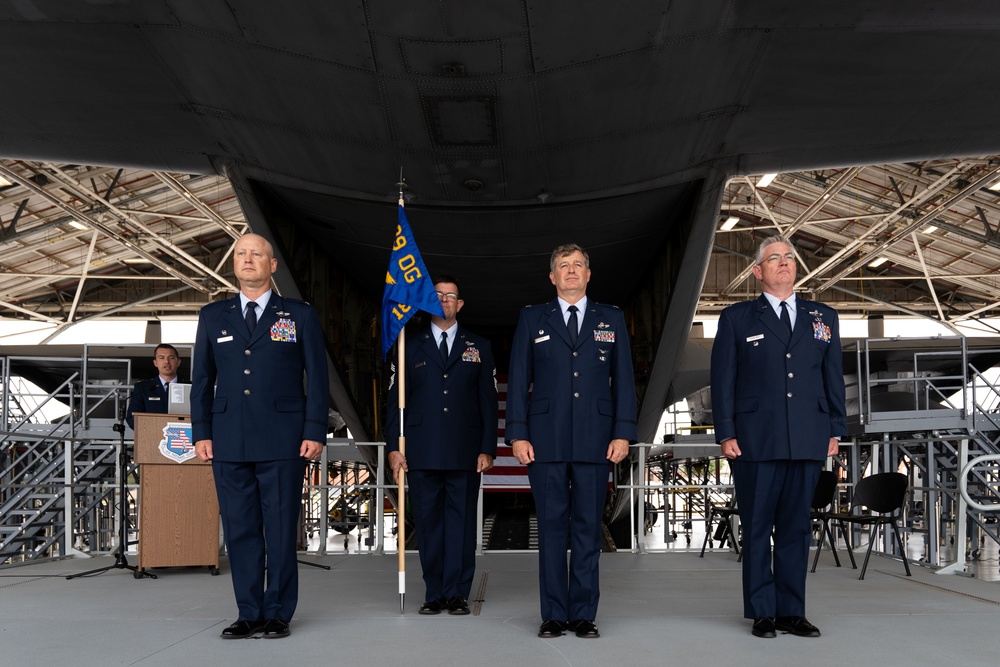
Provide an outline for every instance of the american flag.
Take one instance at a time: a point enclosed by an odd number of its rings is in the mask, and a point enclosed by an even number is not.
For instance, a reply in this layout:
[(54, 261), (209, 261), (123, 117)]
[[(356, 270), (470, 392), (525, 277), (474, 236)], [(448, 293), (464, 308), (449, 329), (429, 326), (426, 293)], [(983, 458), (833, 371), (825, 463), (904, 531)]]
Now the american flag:
[(513, 455), (512, 448), (504, 444), (507, 382), (507, 376), (497, 374), (497, 383), (499, 406), (498, 439), (497, 455), (492, 468), (483, 475), (483, 482), (484, 492), (526, 492), (530, 491), (527, 473), (527, 467), (519, 463)]

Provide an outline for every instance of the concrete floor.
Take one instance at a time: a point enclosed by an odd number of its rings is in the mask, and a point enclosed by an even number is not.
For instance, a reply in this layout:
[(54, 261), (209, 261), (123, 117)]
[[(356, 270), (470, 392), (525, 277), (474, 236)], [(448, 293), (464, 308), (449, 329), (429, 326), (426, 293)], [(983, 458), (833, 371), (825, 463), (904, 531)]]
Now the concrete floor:
[(531, 553), (491, 553), (479, 558), (474, 594), (487, 576), (480, 614), (463, 617), (417, 615), (424, 592), (416, 553), (408, 556), (406, 612), (400, 615), (396, 555), (333, 555), (302, 558), (329, 565), (331, 570), (300, 566), (300, 602), (289, 639), (221, 640), (218, 633), (237, 616), (226, 561), (219, 576), (210, 576), (205, 569), (155, 569), (160, 578), (135, 580), (126, 569), (114, 569), (95, 577), (66, 580), (65, 575), (114, 563), (110, 556), (0, 568), (0, 664), (225, 666), (282, 665), (474, 665), (506, 667), (706, 664), (770, 665), (842, 665), (846, 663), (935, 665), (997, 660), (1000, 650), (995, 634), (1000, 626), (1000, 582), (937, 573), (915, 566), (912, 578), (905, 578), (901, 562), (874, 556), (863, 582), (854, 569), (834, 567), (832, 557), (825, 550), (816, 574), (809, 574), (808, 616), (824, 633), (816, 640), (785, 635), (768, 640), (751, 637), (750, 622), (742, 618), (740, 567), (732, 553), (714, 552), (702, 559), (692, 553), (614, 553), (602, 555), (602, 599), (597, 621), (603, 637), (591, 641), (570, 636), (546, 640), (538, 639), (537, 556)]

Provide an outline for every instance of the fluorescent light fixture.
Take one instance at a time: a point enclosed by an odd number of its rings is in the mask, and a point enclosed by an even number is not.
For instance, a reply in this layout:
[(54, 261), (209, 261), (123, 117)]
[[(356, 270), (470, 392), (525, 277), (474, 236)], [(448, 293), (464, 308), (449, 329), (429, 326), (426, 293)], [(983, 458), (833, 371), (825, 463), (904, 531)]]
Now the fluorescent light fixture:
[(762, 187), (766, 187), (771, 184), (778, 174), (772, 173), (770, 174), (766, 174), (760, 178), (756, 185), (758, 188)]
[[(1000, 181), (990, 186), (988, 189), (994, 191), (1000, 191)], [(0, 178), (0, 182), (1, 184), (3, 180), (1, 176)]]
[(76, 220), (70, 220), (69, 225), (75, 229), (80, 230), (84, 230), (88, 229), (86, 225)]
[(888, 261), (885, 257), (879, 257), (874, 260), (868, 264), (868, 268), (876, 268), (880, 266)]
[(932, 225), (927, 225), (927, 226), (923, 228), (922, 232), (925, 234), (931, 234), (937, 231), (938, 229), (936, 226)]
[(150, 264), (151, 262), (149, 259), (138, 257), (134, 258), (126, 258), (122, 260), (123, 263), (128, 264)]
[(7, 187), (13, 185), (13, 183), (4, 177), (0, 175), (0, 187)]
[(740, 220), (740, 218), (736, 216), (729, 216), (723, 223), (720, 228), (721, 231), (728, 231), (733, 229), (737, 225)]

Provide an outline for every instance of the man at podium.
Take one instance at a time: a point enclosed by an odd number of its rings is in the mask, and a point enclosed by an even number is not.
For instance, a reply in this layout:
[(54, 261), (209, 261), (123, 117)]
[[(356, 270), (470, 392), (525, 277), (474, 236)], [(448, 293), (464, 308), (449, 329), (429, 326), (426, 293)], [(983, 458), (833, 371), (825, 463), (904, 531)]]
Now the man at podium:
[(129, 427), (134, 430), (133, 412), (166, 414), (168, 410), (169, 383), (177, 381), (178, 372), (181, 362), (178, 351), (172, 344), (160, 344), (155, 348), (153, 362), (158, 371), (157, 377), (136, 382), (132, 391), (126, 414), (126, 421)]
[(278, 267), (271, 244), (260, 235), (246, 234), (234, 244), (234, 271), (241, 287), (237, 297), (208, 304), (200, 311), (192, 368), (192, 428), (196, 455), (203, 461), (211, 460), (239, 615), (238, 620), (221, 632), (224, 639), (253, 637), (278, 638), (290, 635), (289, 625), (297, 604), (298, 586), (296, 540), (306, 461), (319, 458), (326, 440), (329, 387), (324, 337), (314, 308), (303, 302), (279, 296), (271, 291), (271, 277)]

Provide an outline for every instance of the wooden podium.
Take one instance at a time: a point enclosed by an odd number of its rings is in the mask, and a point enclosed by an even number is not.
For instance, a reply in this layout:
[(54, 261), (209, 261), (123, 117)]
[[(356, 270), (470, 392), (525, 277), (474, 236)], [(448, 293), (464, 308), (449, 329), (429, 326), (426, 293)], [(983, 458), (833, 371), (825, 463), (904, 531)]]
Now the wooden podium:
[[(141, 579), (144, 568), (182, 566), (208, 566), (212, 575), (219, 573), (219, 507), (210, 464), (188, 455), (195, 450), (190, 438), (190, 415), (135, 413), (135, 462), (139, 465), (140, 493), (139, 519), (138, 570), (134, 576)], [(167, 424), (176, 425), (165, 434)], [(165, 440), (166, 445), (161, 452), (161, 445)]]

